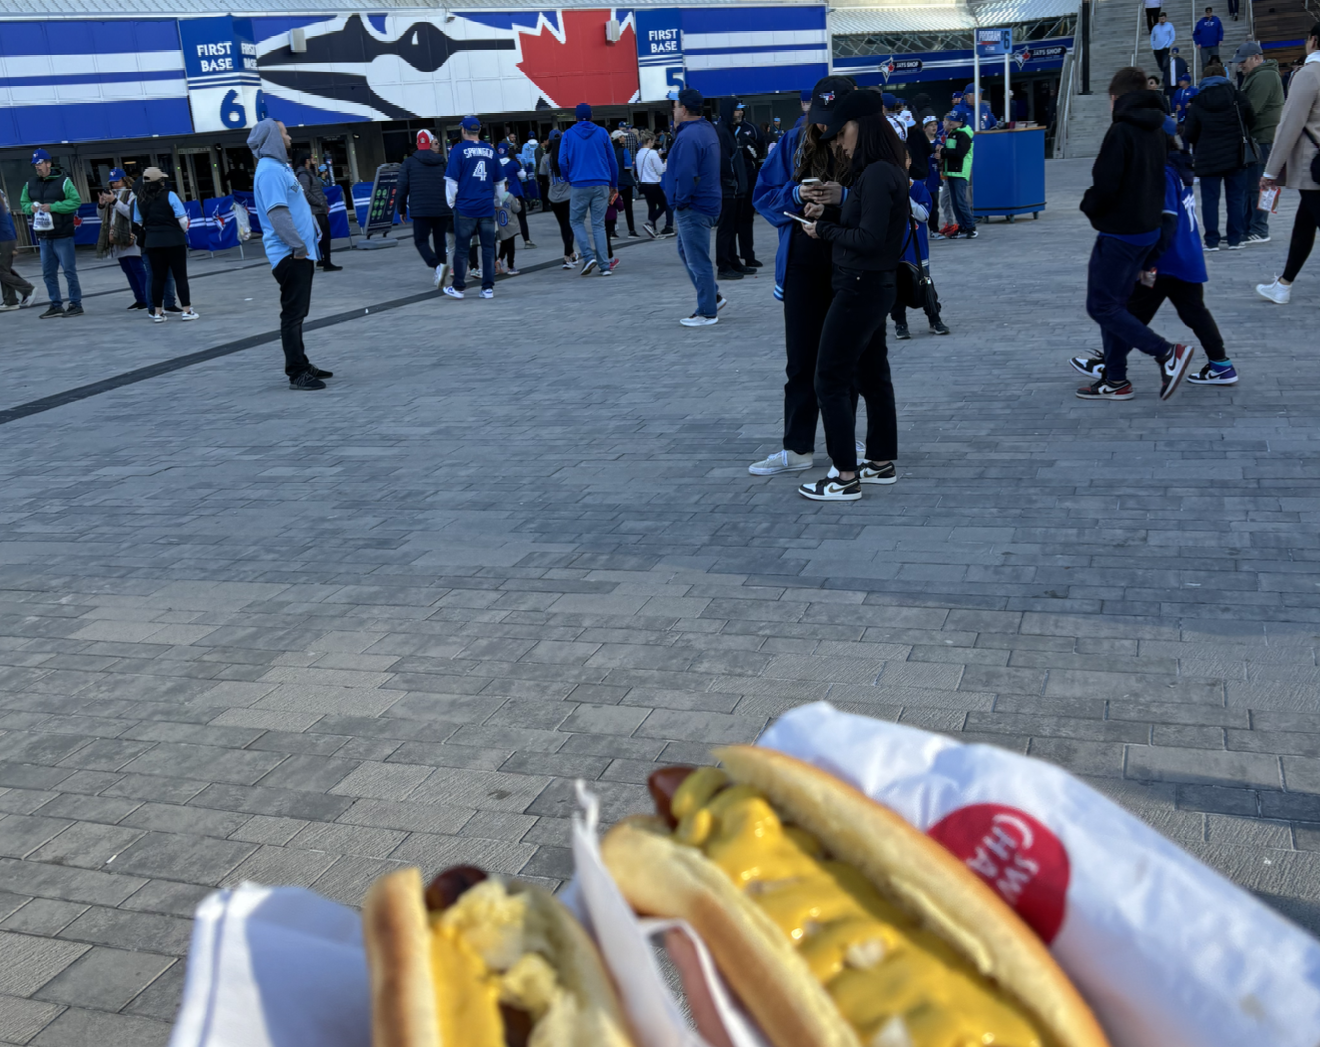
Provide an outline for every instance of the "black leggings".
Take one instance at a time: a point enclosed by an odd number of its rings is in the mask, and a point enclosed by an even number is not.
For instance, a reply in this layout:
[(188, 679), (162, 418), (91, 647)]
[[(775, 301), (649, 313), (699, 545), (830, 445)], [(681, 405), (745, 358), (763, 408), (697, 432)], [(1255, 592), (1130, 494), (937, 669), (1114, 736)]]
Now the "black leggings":
[(620, 200), (615, 208), (624, 214), (629, 232), (635, 235), (635, 229), (633, 209), (634, 186), (618, 186)]
[(162, 310), (167, 275), (172, 273), (175, 281), (178, 302), (185, 310), (191, 308), (190, 293), (187, 271), (187, 253), (188, 249), (185, 244), (165, 247), (148, 247), (147, 251), (150, 259), (152, 276), (151, 303), (154, 311)]
[(1290, 283), (1297, 278), (1313, 247), (1317, 228), (1320, 228), (1320, 190), (1301, 190), (1299, 206), (1295, 218), (1290, 241), (1288, 257), (1282, 278)]
[(1213, 317), (1204, 303), (1203, 284), (1187, 282), (1170, 276), (1157, 275), (1154, 288), (1149, 288), (1138, 282), (1128, 303), (1128, 311), (1143, 323), (1148, 326), (1165, 300), (1172, 303), (1180, 319), (1196, 336), (1208, 359), (1218, 362), (1227, 359), (1222, 336)]
[(833, 298), (831, 248), (829, 244), (808, 238), (798, 227), (790, 231), (789, 251), (783, 287), (786, 360), (784, 394), (784, 427), (783, 448), (799, 454), (813, 453), (819, 412), (815, 388), (815, 376), (822, 329)]
[(500, 259), (506, 261), (508, 270), (516, 268), (515, 258), (517, 235), (508, 237), (499, 241), (497, 256)]
[(563, 254), (565, 258), (570, 258), (574, 252), (574, 236), (570, 222), (570, 209), (571, 205), (569, 199), (559, 202), (551, 202), (551, 207), (558, 222), (563, 243)]
[(661, 214), (666, 216), (666, 226), (672, 226), (672, 217), (668, 212), (667, 203), (663, 189), (659, 183), (642, 183), (641, 189), (647, 203), (647, 222), (654, 228)]
[(833, 280), (834, 296), (822, 330), (816, 369), (815, 387), (826, 436), (827, 452), (839, 472), (856, 471), (854, 384), (866, 402), (868, 417), (866, 448), (868, 461), (891, 461), (897, 457), (897, 426), (895, 402), (886, 347), (886, 318), (896, 298), (896, 280), (894, 271), (870, 271), (835, 267)]
[[(924, 308), (929, 324), (933, 326), (940, 321), (940, 310), (938, 296), (933, 282), (929, 282), (927, 286), (927, 295)], [(896, 298), (895, 303), (891, 312), (891, 317), (896, 325), (907, 326), (906, 306)], [(924, 263), (927, 268), (926, 275), (929, 279), (928, 263)]]
[(525, 198), (521, 202), (522, 206), (518, 212), (517, 217), (521, 236), (525, 243), (531, 244), (527, 215), (529, 201)]

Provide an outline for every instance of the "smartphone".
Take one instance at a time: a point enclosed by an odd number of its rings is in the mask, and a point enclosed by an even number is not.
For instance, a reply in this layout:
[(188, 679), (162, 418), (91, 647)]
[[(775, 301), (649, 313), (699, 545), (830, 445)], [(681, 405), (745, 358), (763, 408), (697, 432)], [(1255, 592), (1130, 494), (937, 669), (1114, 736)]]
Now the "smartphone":
[(808, 178), (801, 180), (800, 185), (805, 186), (819, 185), (822, 184), (822, 179), (818, 178)]
[(814, 224), (814, 220), (786, 211), (783, 214), (805, 226), (806, 225)]

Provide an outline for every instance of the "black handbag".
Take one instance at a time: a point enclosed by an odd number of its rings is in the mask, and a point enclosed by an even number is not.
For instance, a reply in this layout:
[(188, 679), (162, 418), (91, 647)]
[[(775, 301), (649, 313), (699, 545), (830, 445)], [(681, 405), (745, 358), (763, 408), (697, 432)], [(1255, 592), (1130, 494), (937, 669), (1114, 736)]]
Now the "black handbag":
[[(906, 308), (925, 310), (929, 296), (931, 281), (924, 268), (919, 262), (915, 264), (905, 259), (901, 259), (896, 270), (897, 301)], [(901, 254), (905, 254), (908, 244), (916, 241), (916, 220), (909, 217), (909, 226), (908, 237), (904, 243)]]
[(1236, 98), (1233, 103), (1233, 107), (1240, 131), (1239, 156), (1239, 167), (1245, 168), (1261, 164), (1263, 160), (1258, 143), (1247, 133), (1239, 105)]
[(1313, 145), (1317, 147), (1317, 152), (1313, 155), (1310, 167), (1310, 176), (1313, 182), (1320, 184), (1320, 144), (1307, 128), (1303, 127), (1303, 132)]

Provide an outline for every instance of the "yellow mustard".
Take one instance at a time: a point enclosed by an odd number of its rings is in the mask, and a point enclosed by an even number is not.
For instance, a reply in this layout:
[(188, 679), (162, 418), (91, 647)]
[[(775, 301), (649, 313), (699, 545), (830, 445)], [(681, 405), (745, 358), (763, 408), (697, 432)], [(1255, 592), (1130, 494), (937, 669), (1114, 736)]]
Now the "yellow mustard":
[(500, 981), (454, 927), (445, 926), (437, 916), (431, 920), (431, 961), (442, 1047), (461, 1044), (473, 1047), (505, 1047), (504, 1026), (499, 1010)]
[(798, 952), (867, 1047), (1045, 1047), (1046, 1041), (1017, 1004), (986, 982), (949, 945), (885, 899), (856, 868), (828, 859), (818, 841), (800, 827), (783, 824), (763, 794), (750, 785), (729, 785), (727, 775), (715, 768), (700, 768), (682, 782), (671, 801), (676, 841), (697, 847), (735, 882), (795, 944)]

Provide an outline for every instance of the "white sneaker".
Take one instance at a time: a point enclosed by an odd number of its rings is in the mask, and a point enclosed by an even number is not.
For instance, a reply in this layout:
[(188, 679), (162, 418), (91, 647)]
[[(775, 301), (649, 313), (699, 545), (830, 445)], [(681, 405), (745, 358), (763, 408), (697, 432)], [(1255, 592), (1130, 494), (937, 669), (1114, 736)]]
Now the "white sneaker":
[(22, 297), (19, 303), (19, 308), (26, 308), (31, 306), (35, 297), (36, 293), (35, 289)]
[(494, 295), (493, 289), (482, 289), (480, 292), (480, 297), (484, 299), (492, 299)]
[(166, 317), (163, 312), (158, 314), (154, 313), (149, 313), (149, 317), (153, 323), (162, 323), (166, 322)]
[(448, 267), (447, 263), (443, 263), (435, 267), (434, 286), (438, 289), (443, 286)]
[(748, 466), (749, 474), (760, 476), (774, 475), (787, 472), (805, 471), (813, 466), (813, 454), (801, 454), (784, 449)]
[(1261, 284), (1256, 286), (1257, 293), (1263, 297), (1277, 304), (1283, 305), (1290, 303), (1291, 285), (1284, 285), (1277, 277), (1272, 284)]
[(451, 298), (462, 299), (464, 298), (464, 291), (455, 289), (452, 285), (444, 288), (443, 293)]
[(21, 306), (16, 302), (12, 304), (6, 304), (0, 305), (0, 311), (17, 311)]
[(190, 308), (180, 315), (179, 319), (182, 321), (190, 321), (200, 319), (200, 315), (192, 309)]
[(707, 317), (697, 313), (695, 313), (687, 317), (681, 319), (680, 322), (683, 326), (692, 327), (709, 326), (718, 323), (718, 316)]

